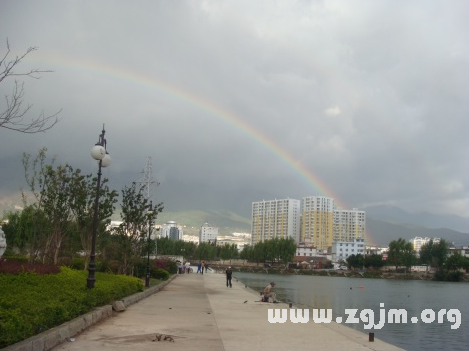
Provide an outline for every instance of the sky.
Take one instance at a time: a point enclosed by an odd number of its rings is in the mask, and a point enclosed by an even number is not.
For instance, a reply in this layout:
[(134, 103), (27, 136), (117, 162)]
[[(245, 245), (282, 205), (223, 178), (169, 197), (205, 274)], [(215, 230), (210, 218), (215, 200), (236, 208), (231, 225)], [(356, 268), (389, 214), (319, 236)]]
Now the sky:
[[(317, 195), (332, 197), (343, 210), (389, 204), (416, 213), (425, 211), (469, 217), (469, 2), (464, 0), (358, 1), (225, 0), (187, 1), (1, 0), (0, 5), (0, 54), (5, 56), (7, 39), (10, 45), (10, 59), (25, 52), (28, 47), (37, 47), (18, 67), (18, 71), (34, 68), (53, 71), (36, 80), (16, 76), (25, 86), (24, 102), (32, 105), (28, 118), (59, 112), (60, 122), (46, 133), (24, 135), (0, 127), (0, 200), (12, 202), (26, 185), (21, 160), (23, 153), (35, 155), (42, 146), (61, 164), (69, 164), (87, 174), (96, 174), (98, 166), (89, 154), (105, 124), (107, 147), (113, 163), (102, 172), (116, 191), (142, 179), (146, 163), (151, 160), (153, 185), (150, 198), (155, 202), (164, 202), (165, 211), (224, 210), (250, 216), (252, 201), (293, 198)], [(1, 97), (11, 93), (14, 78), (0, 82)], [(2, 98), (0, 110), (6, 106)]]

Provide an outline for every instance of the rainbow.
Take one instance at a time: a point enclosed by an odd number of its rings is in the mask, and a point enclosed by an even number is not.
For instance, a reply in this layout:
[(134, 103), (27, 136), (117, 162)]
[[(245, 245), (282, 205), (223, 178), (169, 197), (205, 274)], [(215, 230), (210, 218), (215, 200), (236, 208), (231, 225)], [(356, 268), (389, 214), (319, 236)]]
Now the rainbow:
[(336, 205), (342, 208), (347, 208), (341, 200), (336, 196), (332, 190), (327, 187), (326, 183), (313, 173), (290, 153), (261, 131), (255, 128), (237, 115), (220, 107), (216, 103), (176, 85), (156, 79), (122, 67), (111, 65), (107, 62), (102, 62), (95, 60), (90, 60), (81, 58), (65, 57), (59, 52), (49, 52), (44, 55), (40, 52), (35, 53), (34, 58), (29, 59), (40, 63), (44, 69), (52, 69), (49, 67), (52, 63), (54, 71), (56, 66), (62, 66), (76, 70), (92, 72), (94, 74), (108, 77), (112, 79), (118, 79), (150, 89), (156, 90), (162, 92), (191, 105), (232, 126), (278, 157), (290, 168), (305, 182), (315, 190), (315, 194), (305, 194), (305, 196), (319, 195), (334, 198)]

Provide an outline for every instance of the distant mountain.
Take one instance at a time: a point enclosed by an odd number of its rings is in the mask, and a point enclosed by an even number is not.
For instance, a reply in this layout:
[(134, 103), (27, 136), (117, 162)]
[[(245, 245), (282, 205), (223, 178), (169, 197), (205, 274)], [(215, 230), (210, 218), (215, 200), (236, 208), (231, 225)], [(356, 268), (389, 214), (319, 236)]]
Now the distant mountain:
[(412, 213), (407, 212), (397, 207), (391, 206), (385, 206), (374, 206), (365, 208), (367, 219), (372, 218), (376, 220), (381, 220), (393, 223), (408, 224), (417, 224), (429, 228), (449, 228), (455, 231), (464, 232), (469, 232), (469, 218), (455, 215), (438, 215), (426, 212)]
[(367, 243), (371, 241), (375, 244), (382, 246), (387, 246), (390, 242), (399, 238), (410, 239), (416, 237), (442, 238), (449, 242), (454, 242), (455, 246), (469, 245), (469, 234), (456, 231), (451, 229), (441, 228), (428, 228), (423, 226), (412, 224), (407, 224), (393, 223), (386, 221), (370, 218), (367, 213), (366, 223)]
[(161, 224), (161, 225), (168, 221), (174, 221), (181, 225), (188, 227), (200, 228), (206, 221), (212, 226), (219, 228), (219, 234), (224, 235), (230, 234), (233, 232), (250, 232), (251, 228), (251, 219), (243, 217), (235, 213), (228, 211), (212, 211), (190, 210), (192, 211), (170, 212), (163, 212), (159, 214), (155, 224)]

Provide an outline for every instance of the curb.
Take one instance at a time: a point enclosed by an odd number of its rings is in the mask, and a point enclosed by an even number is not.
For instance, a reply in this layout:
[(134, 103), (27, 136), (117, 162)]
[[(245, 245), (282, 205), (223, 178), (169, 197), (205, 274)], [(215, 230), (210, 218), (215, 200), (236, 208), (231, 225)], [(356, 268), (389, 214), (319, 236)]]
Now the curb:
[[(2, 349), (6, 351), (45, 351), (50, 350), (61, 343), (78, 334), (93, 325), (112, 316), (113, 312), (112, 305), (107, 305), (94, 309), (94, 310), (56, 327), (50, 329), (32, 337)], [(121, 299), (125, 307), (129, 306), (159, 291), (177, 277), (177, 275), (173, 275), (166, 281), (156, 286), (148, 288), (142, 292), (137, 293)]]

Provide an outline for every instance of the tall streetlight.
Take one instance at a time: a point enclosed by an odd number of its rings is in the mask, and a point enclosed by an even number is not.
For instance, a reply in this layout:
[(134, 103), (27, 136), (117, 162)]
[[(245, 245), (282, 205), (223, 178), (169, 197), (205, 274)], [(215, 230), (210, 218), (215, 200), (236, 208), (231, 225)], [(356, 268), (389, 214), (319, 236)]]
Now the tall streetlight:
[(103, 128), (102, 132), (99, 136), (99, 140), (91, 150), (91, 155), (94, 159), (98, 161), (98, 174), (96, 190), (96, 195), (94, 207), (94, 212), (92, 232), (92, 242), (90, 258), (90, 262), (88, 268), (89, 274), (87, 280), (87, 288), (94, 288), (95, 284), (95, 273), (96, 269), (95, 260), (96, 242), (98, 219), (99, 200), (101, 181), (101, 168), (106, 167), (110, 165), (111, 159), (106, 149), (106, 139), (104, 138), (105, 132), (103, 123)]
[(150, 284), (150, 275), (151, 277), (150, 270), (150, 248), (151, 232), (152, 220), (151, 222), (153, 211), (152, 201), (150, 201), (149, 210), (147, 211), (149, 224), (148, 222), (148, 232), (147, 253), (147, 263), (146, 274), (145, 287), (149, 288)]

